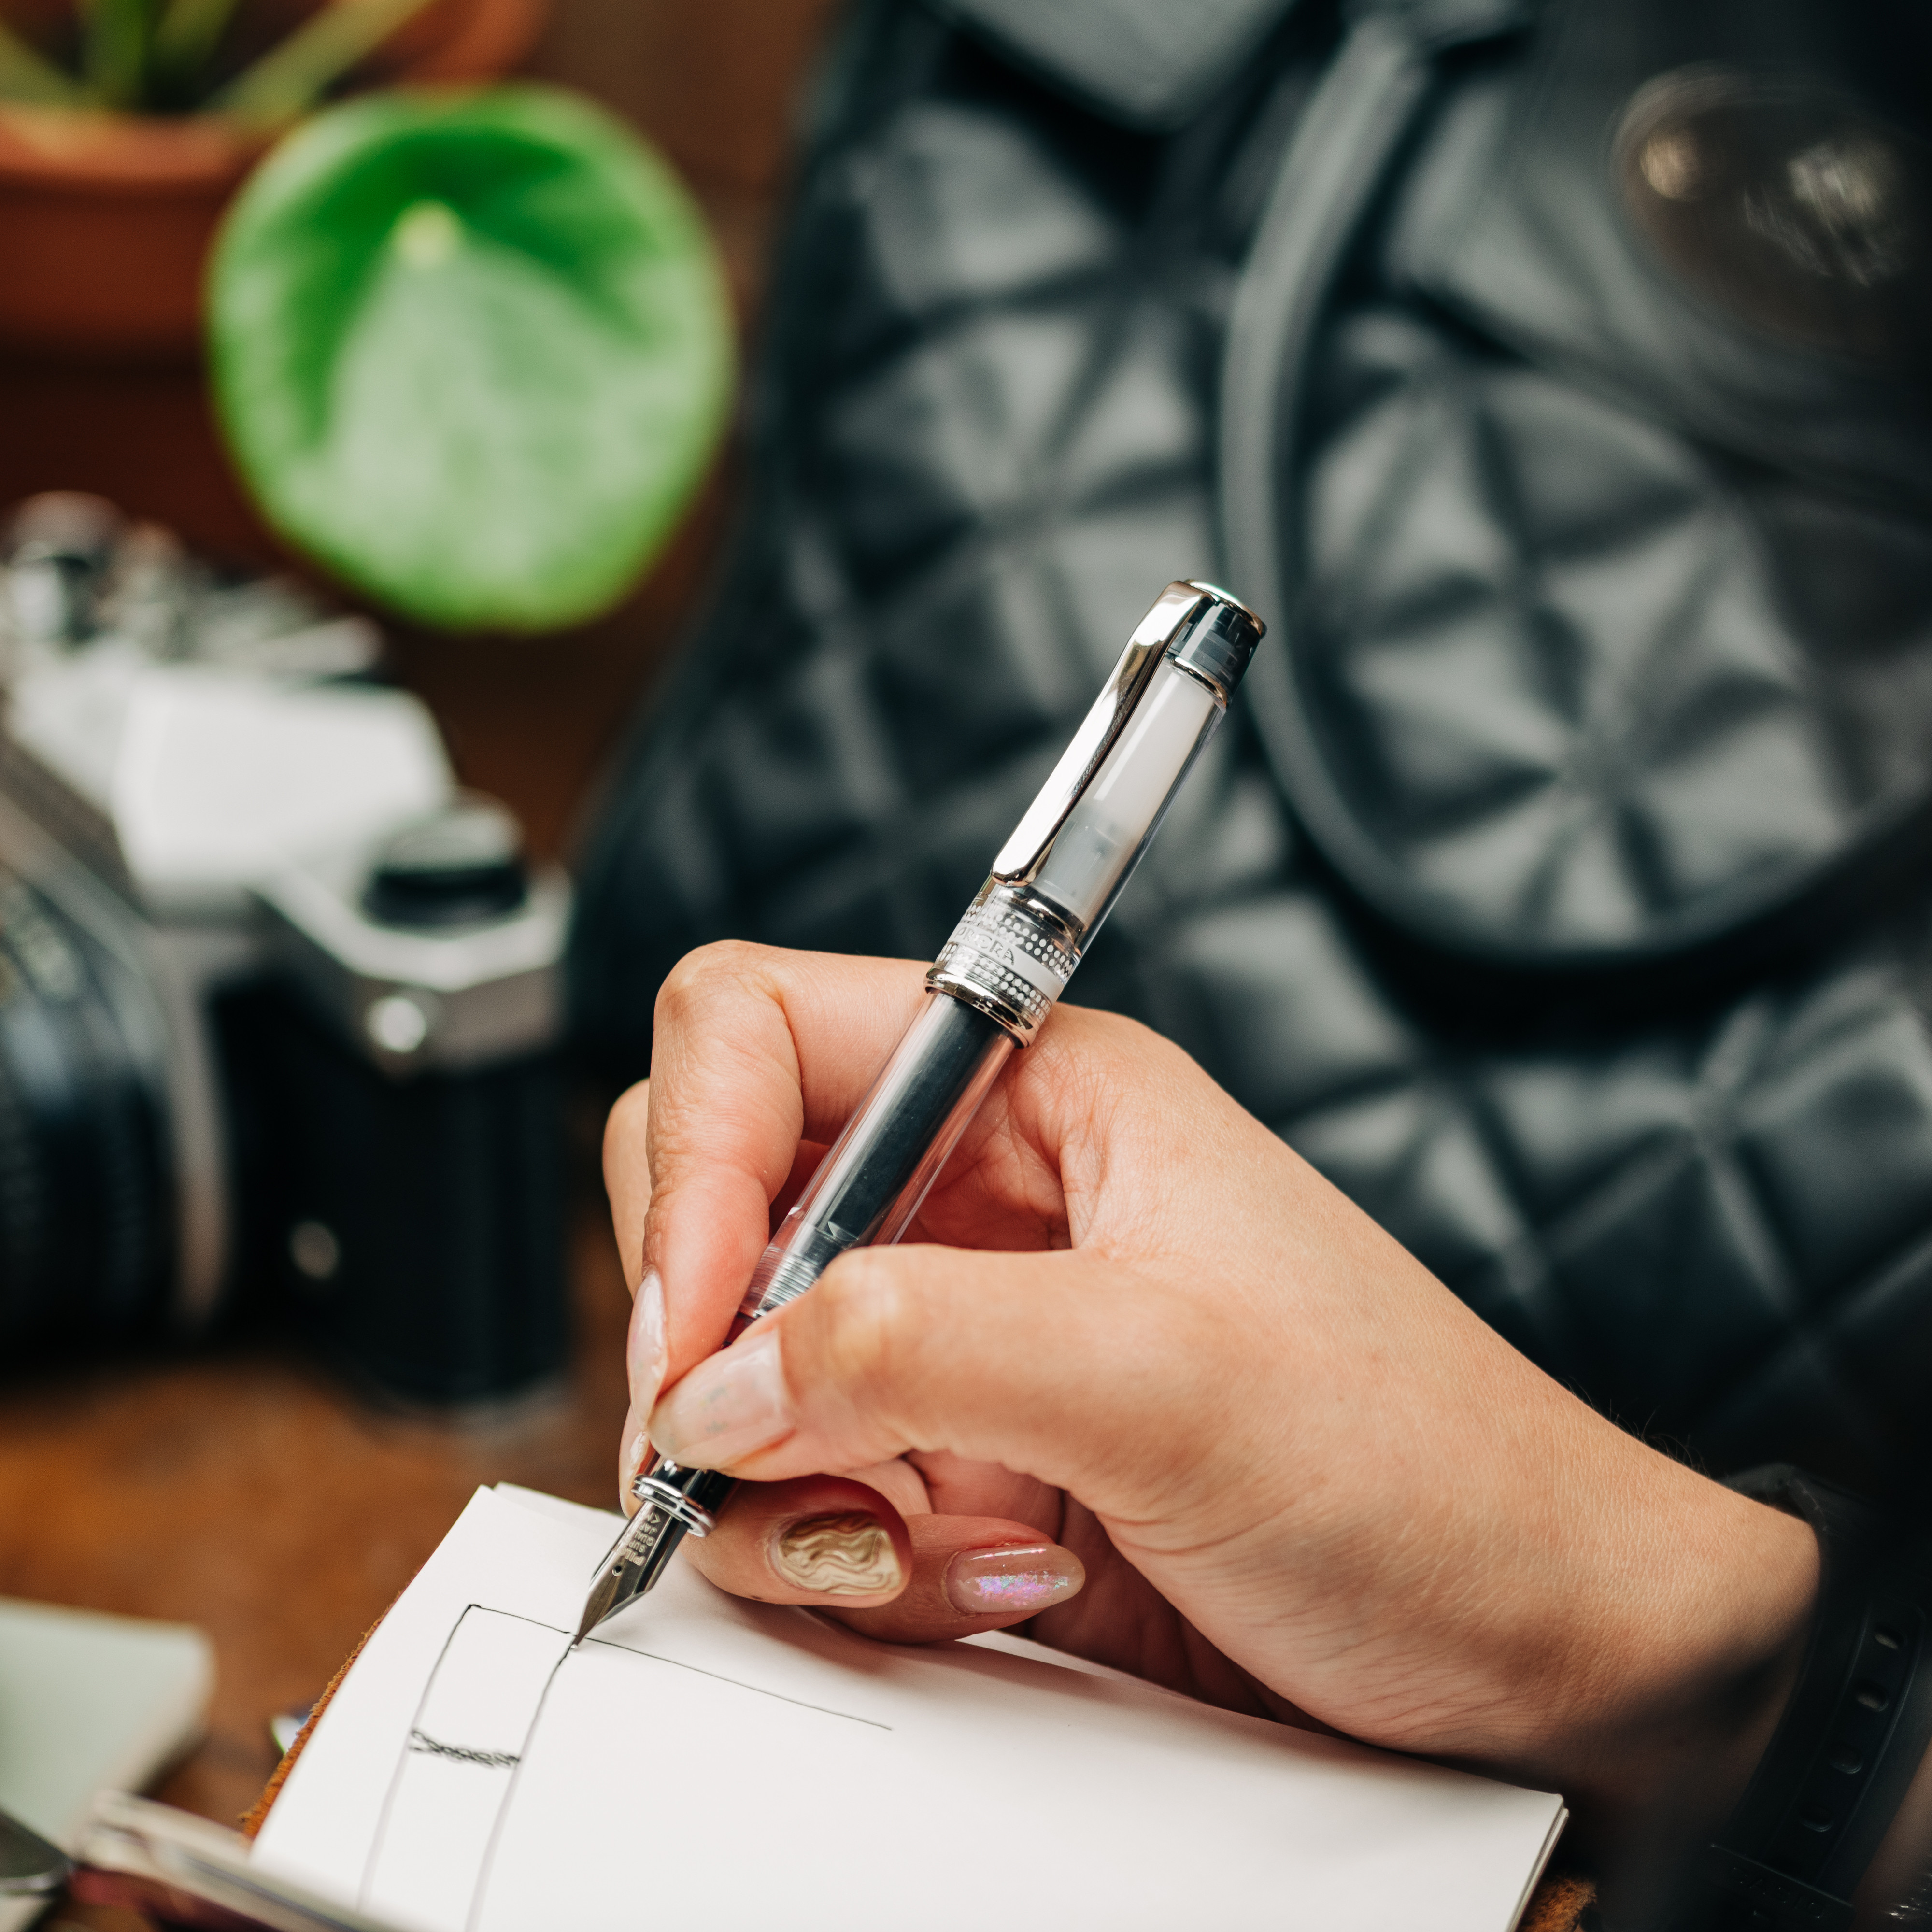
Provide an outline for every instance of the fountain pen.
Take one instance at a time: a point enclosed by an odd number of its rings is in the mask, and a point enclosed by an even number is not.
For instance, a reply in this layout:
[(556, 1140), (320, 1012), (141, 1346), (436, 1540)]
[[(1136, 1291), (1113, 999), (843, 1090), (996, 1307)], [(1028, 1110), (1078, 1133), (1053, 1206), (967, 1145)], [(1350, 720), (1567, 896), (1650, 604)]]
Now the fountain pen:
[[(926, 1001), (760, 1258), (727, 1342), (808, 1291), (832, 1260), (850, 1247), (898, 1240), (1012, 1050), (1028, 1046), (1048, 1015), (1153, 837), (1188, 770), (1220, 721), (1264, 632), (1260, 620), (1225, 591), (1193, 580), (1169, 584), (1134, 632), (1106, 684), (927, 974)], [(604, 1560), (590, 1589), (574, 1642), (652, 1588), (685, 1536), (707, 1535), (735, 1479), (656, 1459), (632, 1484), (639, 1508)]]

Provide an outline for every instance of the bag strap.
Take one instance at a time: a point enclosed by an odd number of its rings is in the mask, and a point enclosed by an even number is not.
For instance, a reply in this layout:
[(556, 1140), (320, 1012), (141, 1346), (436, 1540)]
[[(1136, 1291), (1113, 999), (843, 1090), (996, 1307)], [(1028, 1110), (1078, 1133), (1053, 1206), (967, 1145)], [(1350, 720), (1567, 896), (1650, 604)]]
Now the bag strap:
[(1533, 0), (1385, 0), (1358, 7), (1340, 49), (1300, 119), (1259, 220), (1234, 300), (1222, 364), (1219, 428), (1219, 508), (1230, 574), (1258, 602), (1272, 629), (1286, 618), (1290, 572), (1297, 561), (1286, 550), (1290, 520), (1282, 516), (1277, 454), (1292, 450), (1301, 389), (1315, 330), (1336, 275), (1400, 146), (1432, 88), (1437, 61), (1444, 52), (1521, 32), (1533, 17)]
[(1218, 429), (1217, 508), (1228, 580), (1264, 619), (1274, 638), (1252, 664), (1246, 685), (1278, 776), (1315, 841), (1352, 878), (1377, 878), (1388, 861), (1366, 838), (1334, 788), (1295, 694), (1287, 632), (1300, 566), (1290, 476), (1309, 360), (1327, 301), (1360, 228), (1433, 86), (1444, 53), (1522, 32), (1534, 17), (1534, 0), (1372, 0), (1354, 9), (1342, 44), (1301, 116), (1276, 172), (1234, 295), (1222, 361)]

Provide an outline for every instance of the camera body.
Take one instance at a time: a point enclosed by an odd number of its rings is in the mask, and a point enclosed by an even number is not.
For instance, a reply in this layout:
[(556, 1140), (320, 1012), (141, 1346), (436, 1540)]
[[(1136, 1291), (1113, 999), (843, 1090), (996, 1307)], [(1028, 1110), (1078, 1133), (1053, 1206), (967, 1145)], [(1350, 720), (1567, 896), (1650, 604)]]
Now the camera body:
[(404, 1402), (488, 1403), (526, 1392), (561, 1369), (567, 1347), (559, 1053), (568, 888), (560, 874), (526, 874), (514, 820), (500, 806), (458, 792), (434, 722), (413, 696), (374, 682), (380, 640), (362, 620), (325, 620), (285, 586), (219, 584), (154, 532), (133, 529), (91, 500), (37, 499), (15, 520), (0, 581), (0, 1353), (36, 1340), (112, 1340), (206, 1330), (250, 1292), (267, 1288), (352, 1376)]

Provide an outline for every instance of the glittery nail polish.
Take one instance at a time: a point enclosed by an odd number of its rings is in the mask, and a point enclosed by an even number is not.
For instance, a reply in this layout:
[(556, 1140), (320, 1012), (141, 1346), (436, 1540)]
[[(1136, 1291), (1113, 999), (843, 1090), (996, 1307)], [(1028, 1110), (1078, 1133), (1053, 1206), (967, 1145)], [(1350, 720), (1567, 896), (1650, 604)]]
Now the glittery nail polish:
[(944, 1596), (957, 1612), (971, 1616), (1029, 1615), (1074, 1595), (1084, 1584), (1084, 1566), (1072, 1552), (1052, 1544), (1001, 1547), (962, 1552), (952, 1560), (944, 1579)]
[(774, 1537), (770, 1555), (777, 1574), (800, 1588), (830, 1596), (872, 1595), (897, 1588), (904, 1580), (904, 1570), (889, 1532), (878, 1519), (860, 1511), (805, 1518), (784, 1527)]

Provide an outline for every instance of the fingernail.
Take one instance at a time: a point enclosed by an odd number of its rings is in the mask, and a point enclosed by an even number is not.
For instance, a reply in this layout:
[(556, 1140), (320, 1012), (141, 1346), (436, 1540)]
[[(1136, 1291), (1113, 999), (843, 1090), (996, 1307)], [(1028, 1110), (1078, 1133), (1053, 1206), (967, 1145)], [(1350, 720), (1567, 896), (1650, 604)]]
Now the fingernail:
[(626, 1516), (634, 1515), (640, 1505), (632, 1491), (634, 1480), (653, 1452), (642, 1418), (634, 1407), (627, 1416), (622, 1439), (620, 1470), (620, 1504)]
[(945, 1597), (955, 1610), (968, 1616), (1030, 1614), (1075, 1595), (1084, 1583), (1084, 1567), (1074, 1552), (1054, 1544), (963, 1551), (952, 1559), (943, 1580)]
[(654, 1269), (644, 1274), (634, 1297), (627, 1343), (627, 1370), (632, 1412), (646, 1416), (655, 1402), (666, 1364), (666, 1320), (664, 1293), (660, 1276)]
[(898, 1588), (904, 1574), (890, 1534), (878, 1518), (860, 1512), (808, 1517), (791, 1524), (774, 1537), (771, 1554), (774, 1569), (797, 1587), (818, 1594), (836, 1596), (871, 1595)]
[(761, 1323), (739, 1342), (698, 1366), (658, 1402), (649, 1420), (651, 1442), (666, 1456), (691, 1468), (722, 1468), (790, 1432), (794, 1420), (779, 1354), (780, 1330)]

